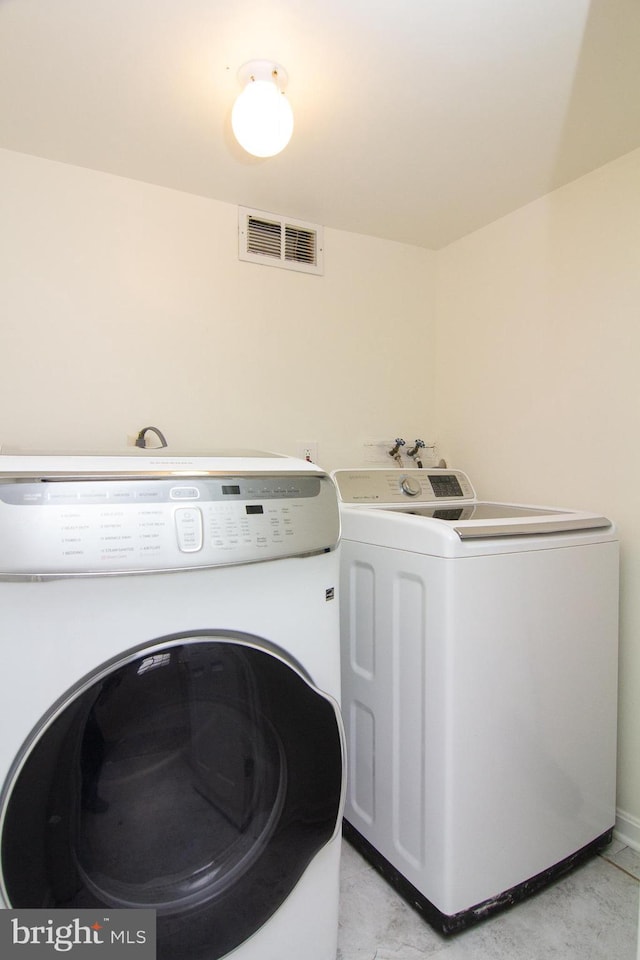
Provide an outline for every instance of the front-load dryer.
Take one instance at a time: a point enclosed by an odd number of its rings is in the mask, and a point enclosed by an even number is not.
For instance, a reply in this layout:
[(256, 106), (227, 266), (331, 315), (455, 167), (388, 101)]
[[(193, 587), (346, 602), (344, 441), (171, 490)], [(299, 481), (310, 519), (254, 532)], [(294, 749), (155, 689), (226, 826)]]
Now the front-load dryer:
[(438, 929), (450, 933), (526, 896), (608, 843), (615, 820), (617, 677), (618, 545), (615, 527), (607, 518), (588, 512), (479, 501), (467, 476), (461, 470), (373, 468), (335, 471), (342, 513), (341, 586), (343, 656), (342, 709), (346, 727), (348, 765), (345, 833), (388, 879)]
[(340, 837), (343, 802), (343, 730), (339, 707), (339, 636), (337, 590), (338, 505), (332, 480), (309, 463), (258, 454), (214, 457), (0, 457), (0, 641), (2, 645), (0, 765), (1, 900), (9, 908), (151, 908), (157, 913), (157, 956), (163, 960), (211, 960), (228, 955), (237, 960), (331, 960), (336, 954)]

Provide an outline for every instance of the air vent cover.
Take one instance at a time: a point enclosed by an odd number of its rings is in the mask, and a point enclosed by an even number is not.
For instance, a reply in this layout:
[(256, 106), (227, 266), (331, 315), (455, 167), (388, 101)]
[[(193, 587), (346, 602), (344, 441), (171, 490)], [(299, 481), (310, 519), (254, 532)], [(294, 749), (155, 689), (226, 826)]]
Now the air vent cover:
[(299, 271), (321, 275), (323, 271), (323, 227), (301, 221), (243, 207), (239, 207), (239, 259)]

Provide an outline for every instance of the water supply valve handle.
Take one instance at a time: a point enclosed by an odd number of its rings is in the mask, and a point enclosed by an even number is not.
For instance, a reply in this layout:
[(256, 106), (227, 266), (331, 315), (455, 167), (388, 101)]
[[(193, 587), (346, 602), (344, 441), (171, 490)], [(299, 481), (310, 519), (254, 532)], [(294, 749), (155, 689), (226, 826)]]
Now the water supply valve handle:
[(425, 447), (425, 443), (422, 439), (418, 439), (414, 441), (414, 446), (408, 452), (408, 457), (414, 458), (419, 451)]
[(395, 458), (398, 454), (401, 447), (405, 445), (405, 440), (401, 438), (395, 438), (395, 445), (389, 452), (389, 456)]

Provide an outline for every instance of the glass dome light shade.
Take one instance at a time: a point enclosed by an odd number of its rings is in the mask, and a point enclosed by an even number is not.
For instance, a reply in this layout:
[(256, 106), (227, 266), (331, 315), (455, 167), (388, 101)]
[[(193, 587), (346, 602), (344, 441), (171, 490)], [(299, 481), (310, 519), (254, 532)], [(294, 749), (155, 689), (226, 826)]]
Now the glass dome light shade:
[(284, 94), (279, 90), (275, 82), (271, 80), (251, 79), (235, 101), (231, 119), (234, 135), (243, 148), (249, 153), (258, 157), (271, 157), (282, 151), (291, 138), (294, 123), (292, 109)]

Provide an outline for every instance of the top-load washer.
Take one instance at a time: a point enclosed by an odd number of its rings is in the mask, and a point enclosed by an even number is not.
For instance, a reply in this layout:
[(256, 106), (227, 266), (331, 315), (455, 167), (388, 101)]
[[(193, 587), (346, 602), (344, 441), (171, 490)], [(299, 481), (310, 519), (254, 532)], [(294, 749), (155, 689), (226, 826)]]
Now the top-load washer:
[(166, 960), (209, 960), (228, 955), (238, 960), (333, 960), (336, 949), (344, 734), (339, 709), (339, 634), (337, 593), (339, 517), (335, 488), (329, 477), (313, 465), (271, 455), (188, 457), (151, 454), (128, 457), (0, 456), (0, 642), (2, 646), (0, 763), (1, 903), (14, 908), (96, 908), (100, 921), (113, 908), (149, 908), (157, 911), (157, 956)]
[(618, 573), (618, 541), (610, 520), (587, 512), (478, 501), (468, 477), (461, 470), (373, 469), (335, 471), (342, 516), (341, 573), (342, 704), (347, 736), (348, 777), (344, 833), (437, 928), (449, 933), (524, 896), (610, 841), (615, 820)]

